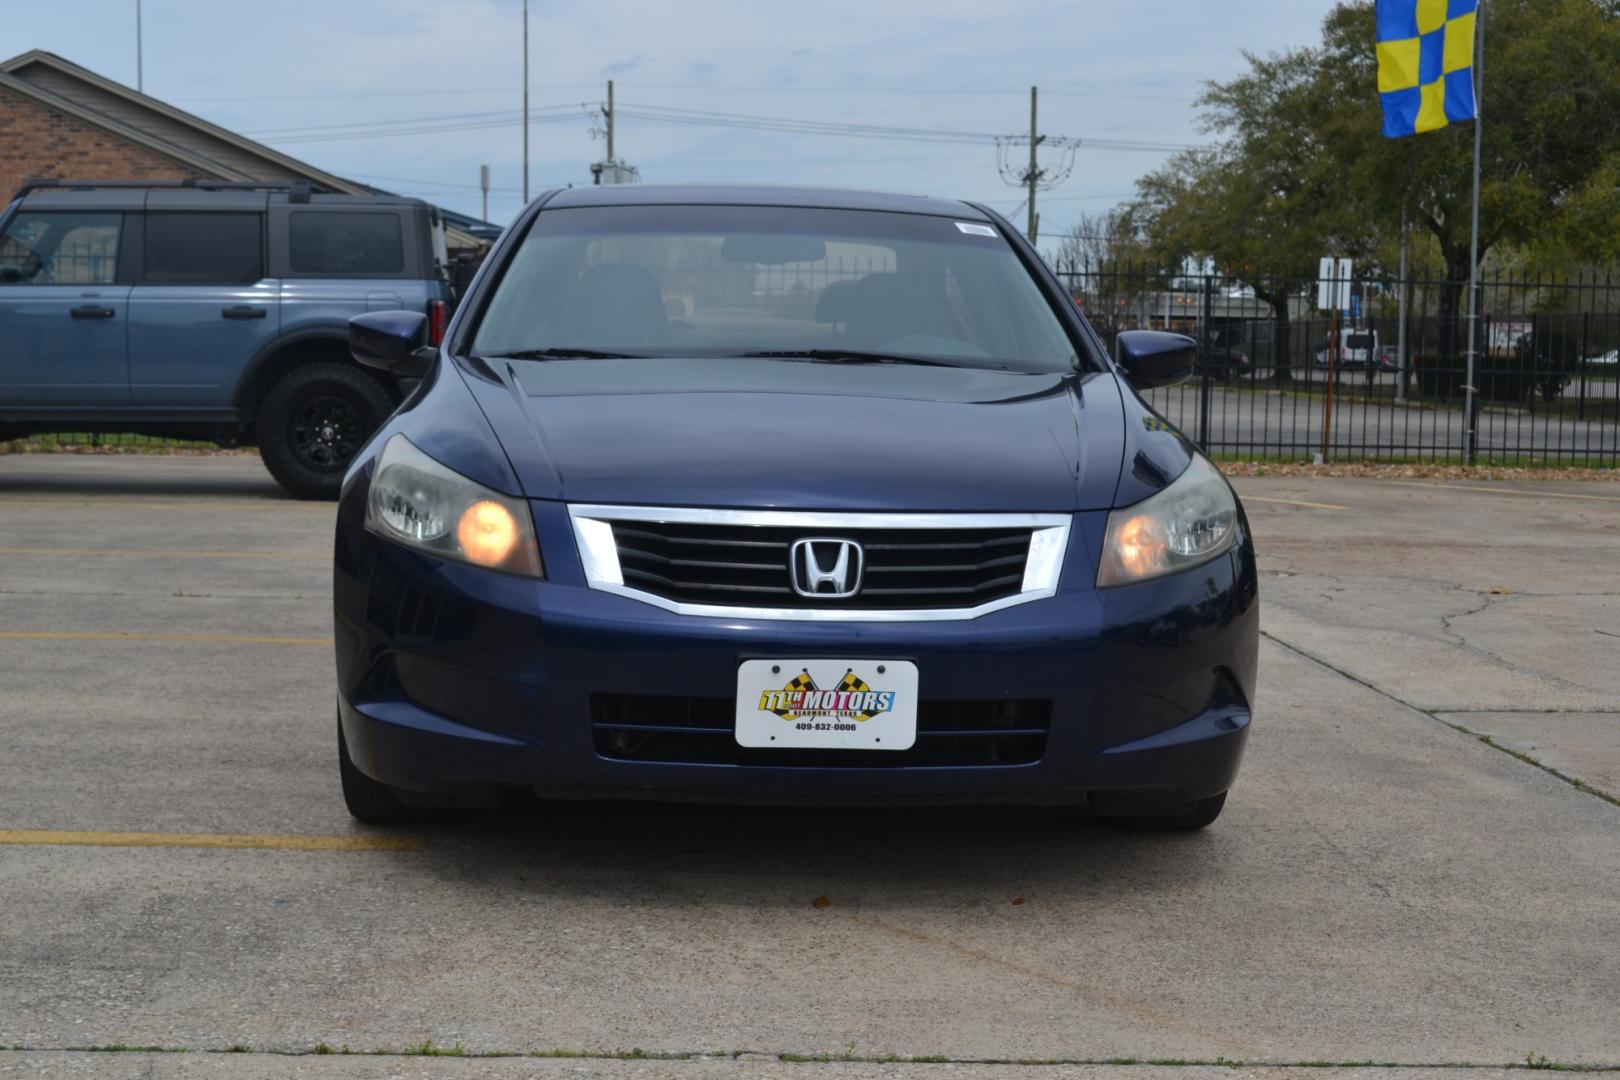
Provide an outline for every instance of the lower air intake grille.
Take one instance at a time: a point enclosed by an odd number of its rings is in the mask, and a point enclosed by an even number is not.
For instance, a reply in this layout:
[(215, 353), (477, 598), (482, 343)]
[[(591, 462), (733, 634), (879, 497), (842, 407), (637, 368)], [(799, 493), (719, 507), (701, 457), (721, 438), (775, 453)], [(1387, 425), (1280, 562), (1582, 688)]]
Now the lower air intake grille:
[(842, 768), (886, 768), (928, 766), (1008, 766), (1034, 763), (1044, 755), (1051, 714), (1050, 700), (925, 700), (919, 703), (917, 743), (905, 751), (840, 751), (745, 748), (734, 741), (734, 704), (731, 698), (701, 698), (680, 696), (597, 694), (591, 700), (595, 751), (604, 758), (627, 761), (751, 766)]

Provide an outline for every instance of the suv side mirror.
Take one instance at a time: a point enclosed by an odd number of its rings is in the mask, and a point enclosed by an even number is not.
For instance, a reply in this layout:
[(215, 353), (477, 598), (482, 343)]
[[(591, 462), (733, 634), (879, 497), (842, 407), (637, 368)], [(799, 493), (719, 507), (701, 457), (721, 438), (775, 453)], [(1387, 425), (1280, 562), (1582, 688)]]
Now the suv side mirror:
[(1116, 362), (1132, 385), (1140, 389), (1173, 385), (1191, 378), (1197, 364), (1198, 344), (1193, 338), (1181, 334), (1159, 331), (1136, 330), (1119, 333), (1116, 342)]
[(438, 354), (437, 348), (427, 344), (428, 318), (425, 313), (405, 310), (369, 312), (350, 319), (349, 326), (349, 344), (351, 353), (357, 362), (401, 377), (419, 377), (425, 374)]

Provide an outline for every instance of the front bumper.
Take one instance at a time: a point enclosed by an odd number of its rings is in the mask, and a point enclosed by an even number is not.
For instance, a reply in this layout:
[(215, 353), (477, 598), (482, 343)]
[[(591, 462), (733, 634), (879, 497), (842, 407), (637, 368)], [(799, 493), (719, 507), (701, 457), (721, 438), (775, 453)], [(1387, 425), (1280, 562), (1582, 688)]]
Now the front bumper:
[[(1100, 593), (1090, 586), (1106, 514), (1077, 514), (1059, 594), (964, 621), (848, 623), (721, 619), (677, 614), (586, 587), (564, 505), (533, 504), (549, 580), (537, 582), (430, 559), (383, 540), (363, 528), (364, 477), (355, 478), (339, 507), (334, 589), (341, 721), (352, 758), (365, 773), (399, 789), (445, 795), (493, 787), (529, 788), (549, 796), (848, 803), (955, 802), (1074, 804), (1101, 793), (1156, 803), (1200, 798), (1227, 790), (1235, 777), (1247, 735), (1255, 676), (1258, 624), (1256, 573), (1246, 522), (1231, 552), (1201, 568), (1150, 583)], [(1048, 729), (1038, 757), (1018, 764), (841, 765), (823, 755), (813, 768), (787, 762), (723, 764), (627, 759), (604, 750), (593, 695), (653, 695), (702, 699), (733, 698), (738, 664), (746, 658), (912, 660), (918, 667), (924, 701), (1050, 701)]]

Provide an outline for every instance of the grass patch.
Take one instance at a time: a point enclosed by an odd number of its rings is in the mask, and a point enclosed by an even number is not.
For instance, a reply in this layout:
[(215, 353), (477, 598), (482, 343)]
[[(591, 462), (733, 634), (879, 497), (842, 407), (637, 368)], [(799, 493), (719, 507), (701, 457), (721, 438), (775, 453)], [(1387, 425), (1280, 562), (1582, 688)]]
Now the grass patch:
[[(427, 1039), (421, 1043), (408, 1046), (399, 1052), (399, 1056), (456, 1057), (463, 1057), (468, 1055), (460, 1041), (449, 1047), (437, 1045), (432, 1039)], [(378, 1053), (387, 1053), (385, 1050)]]
[(1252, 475), (1267, 475), (1262, 468), (1268, 465), (1288, 468), (1303, 467), (1323, 469), (1390, 466), (1420, 468), (1426, 467), (1471, 470), (1463, 479), (1501, 479), (1497, 477), (1475, 475), (1478, 470), (1509, 469), (1532, 473), (1539, 471), (1563, 469), (1586, 469), (1612, 473), (1620, 470), (1620, 456), (1586, 456), (1575, 454), (1544, 456), (1521, 454), (1503, 456), (1481, 453), (1470, 466), (1460, 454), (1434, 453), (1399, 453), (1359, 455), (1347, 453), (1330, 453), (1320, 467), (1314, 464), (1315, 451), (1269, 451), (1251, 452), (1215, 449), (1208, 455), (1218, 463), (1257, 467)]
[(166, 454), (179, 450), (194, 451), (215, 451), (220, 448), (212, 441), (185, 440), (135, 434), (53, 433), (26, 437), (1, 446), (9, 445), (15, 453), (100, 452)]

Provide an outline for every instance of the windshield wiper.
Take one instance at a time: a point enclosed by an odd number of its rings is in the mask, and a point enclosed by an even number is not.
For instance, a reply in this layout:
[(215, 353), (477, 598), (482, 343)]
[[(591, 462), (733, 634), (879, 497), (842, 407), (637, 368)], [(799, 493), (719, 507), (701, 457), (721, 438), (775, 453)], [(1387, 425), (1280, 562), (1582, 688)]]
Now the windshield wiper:
[(842, 349), (813, 348), (796, 350), (766, 350), (745, 352), (738, 355), (749, 358), (790, 359), (806, 359), (837, 363), (888, 363), (951, 367), (955, 368), (988, 366), (1006, 370), (998, 365), (985, 365), (969, 363), (959, 363), (944, 359), (919, 355)]
[(512, 351), (487, 355), (482, 359), (530, 359), (534, 360), (579, 358), (584, 359), (610, 359), (641, 358), (636, 354), (597, 350), (577, 347), (549, 347), (545, 348)]

